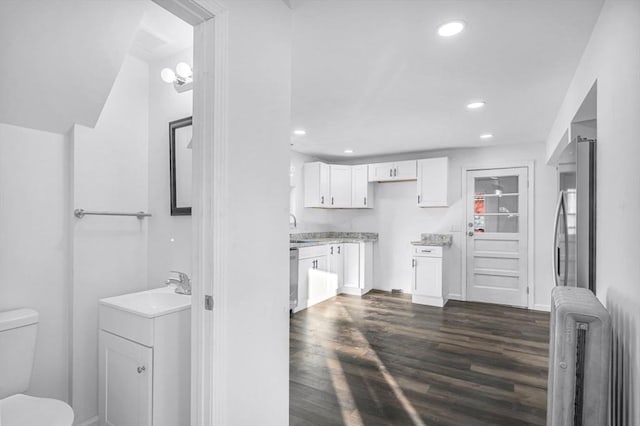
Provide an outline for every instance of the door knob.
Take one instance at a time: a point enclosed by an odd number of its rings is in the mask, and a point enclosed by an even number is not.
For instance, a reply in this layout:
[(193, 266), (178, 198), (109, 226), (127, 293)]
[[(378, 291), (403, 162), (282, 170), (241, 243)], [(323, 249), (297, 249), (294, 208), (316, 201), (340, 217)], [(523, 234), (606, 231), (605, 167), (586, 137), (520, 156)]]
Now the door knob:
[(140, 374), (146, 370), (145, 366), (141, 366), (137, 367), (137, 372)]
[(469, 237), (472, 237), (474, 235), (473, 231), (469, 231), (468, 234)]
[(469, 228), (473, 227), (473, 222), (469, 222), (468, 225)]

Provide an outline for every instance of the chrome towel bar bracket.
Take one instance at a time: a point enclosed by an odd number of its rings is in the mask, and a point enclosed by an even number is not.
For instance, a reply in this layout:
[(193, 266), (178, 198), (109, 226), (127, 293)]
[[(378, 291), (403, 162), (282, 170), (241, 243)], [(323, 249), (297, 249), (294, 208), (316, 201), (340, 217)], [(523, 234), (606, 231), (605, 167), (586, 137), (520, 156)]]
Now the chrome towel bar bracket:
[(141, 211), (132, 213), (124, 212), (115, 212), (93, 211), (89, 211), (82, 209), (74, 209), (74, 216), (80, 219), (87, 215), (93, 215), (116, 216), (134, 216), (141, 220), (146, 217), (151, 217), (152, 214)]

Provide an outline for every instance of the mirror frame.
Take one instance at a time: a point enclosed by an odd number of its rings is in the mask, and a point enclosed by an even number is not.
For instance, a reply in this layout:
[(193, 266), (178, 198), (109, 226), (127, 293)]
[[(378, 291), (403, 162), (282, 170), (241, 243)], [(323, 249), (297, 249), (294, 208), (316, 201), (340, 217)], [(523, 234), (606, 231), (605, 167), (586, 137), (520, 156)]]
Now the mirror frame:
[(189, 126), (192, 126), (192, 116), (173, 121), (169, 123), (170, 155), (170, 208), (171, 216), (184, 216), (192, 214), (192, 207), (177, 207), (176, 178), (176, 147), (175, 134), (177, 129)]

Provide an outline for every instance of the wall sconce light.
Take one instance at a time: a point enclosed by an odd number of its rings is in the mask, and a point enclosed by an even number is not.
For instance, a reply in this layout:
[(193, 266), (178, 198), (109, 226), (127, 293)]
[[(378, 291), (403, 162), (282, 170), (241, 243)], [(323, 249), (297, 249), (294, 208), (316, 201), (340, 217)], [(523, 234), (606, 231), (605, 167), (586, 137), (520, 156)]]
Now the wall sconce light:
[(173, 83), (175, 90), (180, 93), (190, 90), (192, 90), (193, 82), (193, 73), (190, 65), (184, 62), (181, 62), (177, 64), (175, 72), (169, 68), (162, 69), (161, 74), (161, 79), (167, 83)]

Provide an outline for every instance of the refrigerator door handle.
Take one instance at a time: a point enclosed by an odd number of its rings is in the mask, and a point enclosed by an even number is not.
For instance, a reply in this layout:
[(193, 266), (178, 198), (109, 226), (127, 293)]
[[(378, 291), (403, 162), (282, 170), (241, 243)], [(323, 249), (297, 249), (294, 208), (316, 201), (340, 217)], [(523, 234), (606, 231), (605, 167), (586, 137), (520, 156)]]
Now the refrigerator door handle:
[[(554, 279), (554, 285), (556, 286), (560, 285), (567, 286), (568, 261), (568, 231), (566, 209), (564, 193), (561, 191), (557, 204), (554, 225), (553, 255)], [(560, 273), (560, 255), (561, 255), (558, 243), (560, 220), (561, 214), (564, 224), (562, 231), (564, 235), (564, 254), (565, 258), (564, 269), (564, 278), (562, 283), (559, 283)]]

